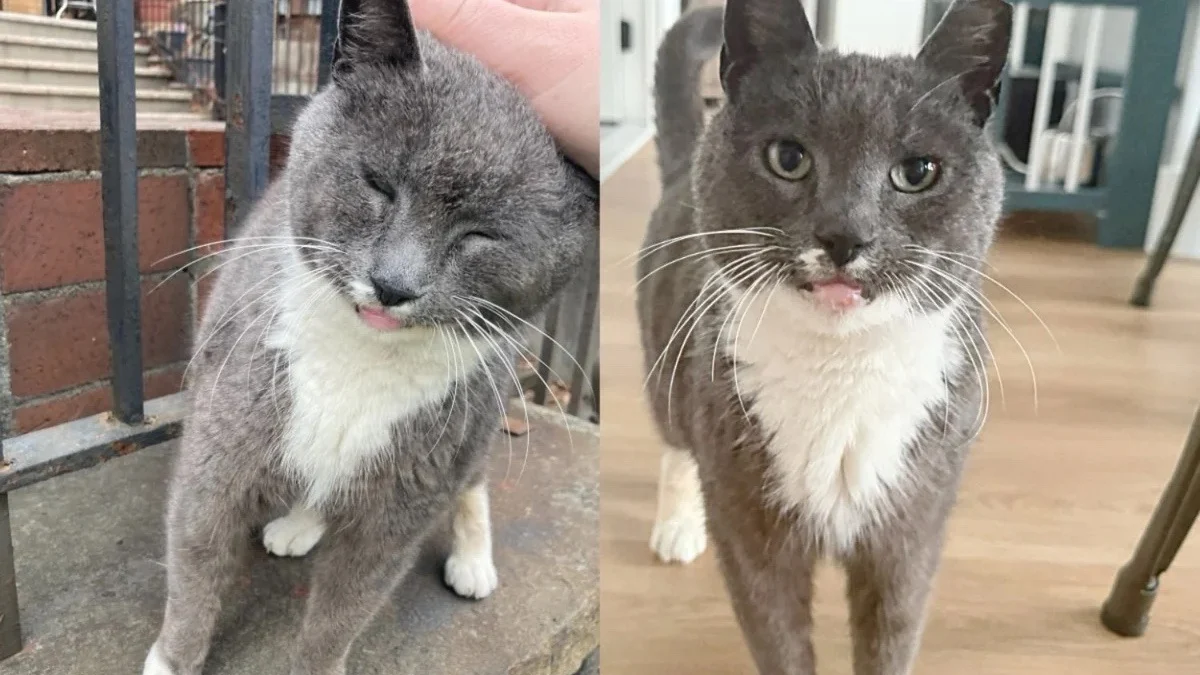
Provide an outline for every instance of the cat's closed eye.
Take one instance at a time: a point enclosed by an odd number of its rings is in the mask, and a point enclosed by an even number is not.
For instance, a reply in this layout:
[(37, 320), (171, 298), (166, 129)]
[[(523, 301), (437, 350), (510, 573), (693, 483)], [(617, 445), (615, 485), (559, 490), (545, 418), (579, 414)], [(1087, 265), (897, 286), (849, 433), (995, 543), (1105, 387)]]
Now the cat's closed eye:
[(800, 142), (792, 140), (777, 140), (770, 143), (766, 150), (766, 157), (768, 168), (776, 175), (786, 180), (793, 181), (802, 180), (810, 173), (813, 163), (811, 156)]
[(396, 198), (396, 189), (390, 182), (386, 180), (378, 173), (364, 166), (362, 170), (363, 179), (371, 189), (389, 200), (394, 202)]
[(941, 175), (941, 165), (937, 160), (927, 157), (912, 157), (901, 161), (892, 167), (890, 174), (890, 178), (893, 185), (898, 191), (911, 194), (925, 191), (934, 186)]
[(464, 248), (471, 247), (475, 247), (488, 244), (495, 243), (503, 239), (503, 237), (497, 233), (480, 230), (473, 230), (463, 233), (458, 240), (459, 246)]

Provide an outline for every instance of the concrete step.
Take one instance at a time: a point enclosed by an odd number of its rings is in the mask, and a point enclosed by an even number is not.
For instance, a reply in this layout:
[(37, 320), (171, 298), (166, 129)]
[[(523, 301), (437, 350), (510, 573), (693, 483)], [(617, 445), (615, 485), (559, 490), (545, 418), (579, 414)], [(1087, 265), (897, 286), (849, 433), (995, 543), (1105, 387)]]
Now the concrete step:
[[(507, 437), (496, 437), (490, 476), (495, 556), (501, 584), (492, 597), (476, 602), (459, 599), (441, 582), (449, 533), (436, 535), (408, 579), (396, 590), (374, 621), (351, 648), (348, 672), (357, 675), (567, 675), (596, 673), (595, 657), (584, 659), (597, 648), (598, 592), (598, 438), (596, 427), (571, 420), (569, 430), (556, 412), (530, 405), (531, 429), (526, 437), (514, 439), (511, 457)], [(174, 444), (140, 451), (96, 467), (15, 491), (9, 499), (25, 650), (0, 665), (3, 675), (128, 675), (141, 672), (143, 659), (159, 628), (165, 592), (163, 509)], [(301, 623), (310, 581), (311, 560), (270, 558), (255, 539), (251, 565), (226, 596), (221, 620), (205, 671), (206, 675), (288, 675), (288, 654)], [(532, 444), (525, 464), (525, 440)]]
[[(99, 89), (98, 84), (92, 87), (74, 87), (14, 84), (0, 84), (0, 107), (69, 111), (80, 111), (99, 110)], [(156, 113), (182, 113), (191, 111), (192, 94), (190, 90), (170, 89), (151, 89), (137, 91), (137, 111)]]
[[(97, 64), (96, 43), (93, 41), (0, 34), (0, 59), (8, 59), (42, 61), (51, 61), (80, 64)], [(136, 65), (143, 67), (149, 65), (150, 48), (146, 45), (136, 45)]]
[(56, 21), (55, 18), (9, 12), (0, 12), (0, 35), (11, 35), (27, 37), (35, 37), (81, 41), (96, 42), (96, 26), (95, 22), (66, 19)]
[[(55, 61), (36, 61), (9, 59), (0, 59), (0, 84), (15, 84), (72, 87), (98, 87), (98, 68), (96, 64), (70, 63), (63, 63)], [(135, 69), (136, 85), (139, 91), (145, 89), (166, 89), (172, 82), (170, 69), (160, 66), (149, 66)]]

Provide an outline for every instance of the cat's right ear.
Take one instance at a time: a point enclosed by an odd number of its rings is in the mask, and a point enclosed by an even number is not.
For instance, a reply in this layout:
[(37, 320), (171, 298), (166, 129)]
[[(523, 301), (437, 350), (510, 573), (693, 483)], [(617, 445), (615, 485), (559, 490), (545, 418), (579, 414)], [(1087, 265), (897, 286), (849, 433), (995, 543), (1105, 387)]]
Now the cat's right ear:
[(927, 66), (957, 80), (964, 95), (975, 113), (976, 123), (982, 126), (991, 114), (993, 104), (992, 93), (1003, 71), (1009, 51), (1012, 21), (1012, 6), (1004, 0), (955, 0), (921, 49), (917, 58)]
[(787, 55), (800, 55), (815, 54), (819, 47), (801, 0), (728, 0), (725, 5), (724, 24), (724, 43), (720, 56), (720, 69), (722, 85), (729, 99), (736, 100), (741, 80), (748, 70), (762, 60)]
[(331, 72), (335, 80), (352, 72), (360, 66), (367, 65), (405, 70), (418, 67), (421, 59), (417, 37), (407, 0), (340, 0), (338, 32), (333, 51)]

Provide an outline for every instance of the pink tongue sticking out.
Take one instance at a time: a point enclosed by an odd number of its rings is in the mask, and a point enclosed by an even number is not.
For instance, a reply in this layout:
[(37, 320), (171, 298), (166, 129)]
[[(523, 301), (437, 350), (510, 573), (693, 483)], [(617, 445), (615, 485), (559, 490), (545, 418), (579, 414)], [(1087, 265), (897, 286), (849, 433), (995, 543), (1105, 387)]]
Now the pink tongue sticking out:
[(812, 293), (817, 302), (831, 309), (839, 311), (846, 311), (854, 308), (862, 304), (862, 287), (854, 283), (841, 280), (832, 280), (825, 282), (814, 283)]
[(365, 324), (377, 330), (384, 331), (396, 330), (404, 326), (403, 320), (388, 314), (384, 308), (375, 306), (358, 306), (357, 311), (359, 316)]

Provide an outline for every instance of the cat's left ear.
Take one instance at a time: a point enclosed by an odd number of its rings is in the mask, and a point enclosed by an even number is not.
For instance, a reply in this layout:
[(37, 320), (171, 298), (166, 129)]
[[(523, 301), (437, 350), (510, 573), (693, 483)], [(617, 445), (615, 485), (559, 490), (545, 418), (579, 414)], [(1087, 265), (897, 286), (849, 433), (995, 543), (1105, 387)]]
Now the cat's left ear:
[(368, 65), (406, 70), (419, 67), (421, 59), (417, 37), (407, 0), (341, 0), (337, 38), (334, 46), (331, 69), (334, 78), (343, 77), (362, 65)]
[(720, 72), (722, 85), (730, 100), (737, 100), (742, 79), (748, 71), (761, 62), (793, 56), (805, 56), (818, 53), (819, 46), (801, 0), (733, 0), (725, 3), (723, 23), (724, 40), (719, 59)]
[(993, 104), (992, 93), (1006, 63), (1011, 35), (1012, 6), (1004, 0), (955, 0), (920, 51), (917, 59), (935, 71), (957, 79), (963, 93), (975, 112), (976, 122), (982, 126), (990, 116)]

